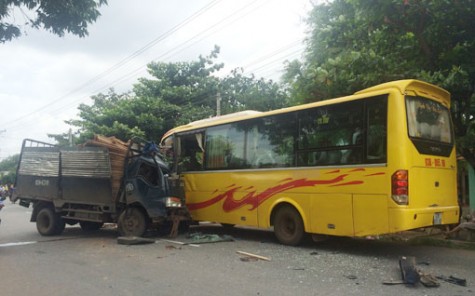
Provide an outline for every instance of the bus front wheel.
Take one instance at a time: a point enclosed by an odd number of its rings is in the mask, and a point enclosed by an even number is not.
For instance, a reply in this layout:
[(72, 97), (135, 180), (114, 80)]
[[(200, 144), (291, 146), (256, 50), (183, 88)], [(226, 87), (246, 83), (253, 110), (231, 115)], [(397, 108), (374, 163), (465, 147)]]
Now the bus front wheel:
[(281, 206), (276, 212), (273, 219), (274, 231), (275, 235), (279, 242), (285, 245), (290, 245), (294, 246), (299, 244), (302, 240), (304, 236), (304, 227), (302, 219), (298, 211), (294, 207), (290, 206)]

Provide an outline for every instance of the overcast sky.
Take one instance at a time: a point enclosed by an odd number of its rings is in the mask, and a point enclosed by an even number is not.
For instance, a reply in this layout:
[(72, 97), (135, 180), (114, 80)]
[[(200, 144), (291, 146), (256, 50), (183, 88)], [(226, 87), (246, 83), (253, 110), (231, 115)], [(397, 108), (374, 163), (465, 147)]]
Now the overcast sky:
[[(275, 80), (280, 77), (284, 61), (300, 58), (304, 48), (303, 42), (307, 28), (305, 20), (311, 8), (310, 0), (176, 0), (172, 1), (154, 0), (129, 1), (125, 0), (108, 0), (109, 4), (100, 9), (102, 16), (93, 24), (89, 26), (89, 36), (81, 38), (69, 34), (62, 38), (50, 33), (25, 27), (23, 35), (18, 39), (0, 45), (0, 160), (20, 152), (22, 139), (29, 138), (49, 142), (48, 133), (65, 133), (70, 128), (63, 121), (77, 117), (79, 103), (91, 104), (90, 97), (100, 92), (105, 93), (111, 87), (120, 93), (130, 90), (139, 77), (147, 77), (146, 64), (152, 61), (172, 62), (196, 60), (199, 55), (207, 56), (216, 44), (222, 48), (217, 61), (225, 64), (225, 69), (221, 73), (226, 76), (235, 67), (243, 67), (247, 75), (253, 73), (257, 76)], [(16, 23), (24, 23), (23, 13), (14, 13)]]

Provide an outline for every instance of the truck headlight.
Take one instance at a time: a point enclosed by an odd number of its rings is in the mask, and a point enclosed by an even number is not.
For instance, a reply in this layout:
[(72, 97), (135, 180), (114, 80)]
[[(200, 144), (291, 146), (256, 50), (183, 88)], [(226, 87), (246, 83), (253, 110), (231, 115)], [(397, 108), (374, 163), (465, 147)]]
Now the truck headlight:
[(176, 197), (167, 197), (165, 201), (167, 209), (169, 207), (182, 207), (182, 204), (180, 198)]

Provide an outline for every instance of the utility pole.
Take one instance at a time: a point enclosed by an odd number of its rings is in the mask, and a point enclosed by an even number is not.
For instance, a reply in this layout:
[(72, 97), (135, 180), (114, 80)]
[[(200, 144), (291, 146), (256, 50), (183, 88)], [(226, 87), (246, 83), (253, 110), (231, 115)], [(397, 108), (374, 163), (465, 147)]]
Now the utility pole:
[(216, 102), (216, 116), (220, 116), (221, 114), (221, 98), (219, 90), (217, 93)]
[(68, 134), (68, 138), (69, 146), (72, 147), (73, 145), (72, 129), (70, 127)]
[[(2, 129), (4, 130), (0, 130), (0, 135), (6, 132), (6, 129)], [(0, 161), (2, 159), (0, 156)], [(1, 148), (0, 150), (1, 152)]]

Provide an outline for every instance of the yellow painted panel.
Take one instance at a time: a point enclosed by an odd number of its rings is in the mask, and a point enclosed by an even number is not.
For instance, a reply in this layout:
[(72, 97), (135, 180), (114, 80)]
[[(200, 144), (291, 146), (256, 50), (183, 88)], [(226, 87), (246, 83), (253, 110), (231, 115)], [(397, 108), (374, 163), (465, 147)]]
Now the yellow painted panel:
[(386, 195), (363, 195), (359, 194), (353, 196), (353, 208), (355, 236), (362, 236), (388, 233), (389, 229), (388, 212), (388, 200)]
[[(457, 204), (457, 191), (456, 172), (455, 168), (451, 169), (436, 168), (430, 167), (415, 167), (409, 171), (409, 206), (412, 208), (423, 208), (431, 206), (448, 206)], [(434, 157), (425, 157), (430, 162)]]
[[(257, 211), (251, 203), (244, 203), (238, 207), (238, 204), (253, 193), (244, 191), (232, 190), (236, 188), (232, 188), (226, 191), (220, 190), (212, 192), (202, 192), (192, 191), (187, 194), (187, 204), (193, 204), (204, 200), (203, 207), (190, 208), (190, 212), (194, 220), (199, 221), (206, 221), (251, 226), (257, 226)], [(230, 206), (230, 203), (237, 204)]]
[(351, 194), (316, 194), (311, 196), (312, 200), (311, 211), (312, 215), (310, 219), (311, 221), (311, 227), (310, 231), (314, 233), (344, 236), (353, 236), (354, 231), (353, 226), (352, 199)]

